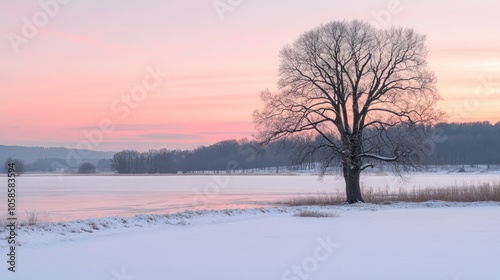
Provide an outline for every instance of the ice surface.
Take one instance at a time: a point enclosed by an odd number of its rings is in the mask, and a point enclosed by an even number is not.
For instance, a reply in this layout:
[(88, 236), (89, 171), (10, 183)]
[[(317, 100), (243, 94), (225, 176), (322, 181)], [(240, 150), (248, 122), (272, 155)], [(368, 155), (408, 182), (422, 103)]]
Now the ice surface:
[[(272, 202), (281, 201), (299, 194), (337, 193), (342, 194), (344, 190), (344, 179), (338, 176), (326, 176), (321, 182), (316, 175), (286, 176), (241, 175), (235, 176), (220, 175), (204, 176), (199, 175), (193, 176), (32, 176), (28, 175), (18, 178), (18, 198), (19, 215), (25, 215), (26, 211), (36, 211), (44, 219), (50, 221), (62, 221), (98, 217), (121, 216), (132, 216), (140, 214), (172, 213), (186, 210), (242, 208), (265, 206)], [(393, 191), (402, 188), (439, 187), (452, 185), (477, 184), (488, 182), (499, 183), (500, 174), (493, 172), (455, 173), (437, 172), (410, 176), (408, 181), (403, 181), (398, 177), (382, 171), (377, 171), (361, 177), (362, 188), (388, 188)], [(6, 201), (6, 192), (0, 192), (0, 201)], [(5, 216), (5, 209), (0, 209), (0, 215)]]

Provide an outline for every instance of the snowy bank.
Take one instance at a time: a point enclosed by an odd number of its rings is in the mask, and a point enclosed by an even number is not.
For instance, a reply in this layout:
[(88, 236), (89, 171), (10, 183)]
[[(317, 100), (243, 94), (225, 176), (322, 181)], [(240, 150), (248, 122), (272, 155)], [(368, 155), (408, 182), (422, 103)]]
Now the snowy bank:
[[(368, 279), (449, 280), (461, 279), (494, 280), (500, 279), (500, 241), (500, 203), (458, 203), (430, 202), (425, 203), (400, 203), (388, 205), (372, 205), (368, 204), (322, 207), (293, 207), (216, 211), (190, 211), (167, 215), (147, 215), (125, 218), (116, 217), (57, 223), (48, 223), (20, 228), (18, 238), (23, 245), (17, 248), (18, 259), (15, 273), (9, 272), (4, 264), (0, 271), (0, 280), (162, 280), (166, 279), (239, 280), (286, 280), (321, 279), (364, 280)], [(307, 218), (293, 216), (304, 209), (340, 214), (333, 218)]]
[[(500, 202), (474, 202), (470, 203), (454, 202), (432, 201), (420, 203), (409, 203), (405, 202), (385, 204), (364, 204), (321, 206), (300, 206), (247, 209), (239, 209), (186, 211), (170, 214), (139, 215), (131, 217), (111, 217), (59, 222), (49, 222), (32, 225), (21, 224), (18, 228), (17, 246), (24, 246), (56, 243), (60, 241), (70, 241), (83, 239), (91, 237), (120, 234), (124, 232), (130, 232), (141, 231), (141, 228), (150, 228), (166, 226), (193, 226), (210, 224), (225, 223), (278, 216), (292, 216), (304, 210), (310, 210), (325, 213), (331, 213), (341, 217), (343, 212), (356, 211), (373, 211), (397, 209), (430, 208), (457, 207), (483, 207), (500, 206)], [(2, 226), (0, 230), (0, 240), (7, 240), (9, 234), (6, 227)], [(6, 248), (8, 243), (0, 243), (0, 249)]]

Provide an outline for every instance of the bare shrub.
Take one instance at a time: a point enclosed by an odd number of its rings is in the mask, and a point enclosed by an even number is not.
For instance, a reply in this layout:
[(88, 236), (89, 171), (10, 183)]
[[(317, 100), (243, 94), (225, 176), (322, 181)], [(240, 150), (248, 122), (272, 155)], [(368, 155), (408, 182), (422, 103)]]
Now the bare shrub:
[(33, 211), (26, 211), (26, 221), (25, 223), (21, 223), (21, 225), (34, 225), (45, 222), (45, 215), (44, 215), (40, 213), (35, 210), (31, 210)]
[(331, 217), (340, 217), (340, 214), (337, 212), (323, 212), (312, 210), (302, 210), (296, 214), (295, 215), (295, 216), (300, 217), (314, 217), (318, 218)]

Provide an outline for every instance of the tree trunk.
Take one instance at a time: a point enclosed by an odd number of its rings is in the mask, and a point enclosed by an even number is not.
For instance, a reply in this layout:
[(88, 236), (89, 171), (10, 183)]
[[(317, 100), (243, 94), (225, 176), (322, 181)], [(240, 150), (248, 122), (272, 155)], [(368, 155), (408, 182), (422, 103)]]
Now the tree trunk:
[(346, 203), (351, 204), (360, 202), (364, 202), (361, 194), (360, 185), (360, 167), (356, 165), (352, 165), (348, 163), (344, 162), (343, 165), (343, 174), (346, 185), (346, 194), (347, 198)]

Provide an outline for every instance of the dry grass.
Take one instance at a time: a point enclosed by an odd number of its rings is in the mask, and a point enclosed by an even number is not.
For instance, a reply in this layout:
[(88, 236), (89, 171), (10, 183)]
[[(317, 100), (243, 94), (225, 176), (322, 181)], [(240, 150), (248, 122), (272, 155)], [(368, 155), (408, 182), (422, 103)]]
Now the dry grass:
[(344, 203), (345, 201), (345, 197), (341, 195), (337, 194), (332, 194), (322, 193), (324, 194), (313, 195), (315, 196), (294, 197), (284, 202), (284, 204), (291, 206), (316, 205), (339, 205)]
[(340, 214), (337, 212), (330, 213), (317, 211), (313, 210), (302, 210), (296, 214), (295, 215), (295, 216), (300, 217), (314, 217), (318, 218), (331, 217), (340, 217)]
[(23, 224), (22, 222), (21, 225), (34, 225), (45, 222), (45, 215), (33, 210), (34, 211), (26, 211), (26, 220)]
[[(31, 226), (39, 224), (44, 223), (47, 221), (47, 217), (46, 213), (41, 213), (35, 210), (31, 210), (33, 211), (26, 211), (26, 215), (19, 217), (19, 225), (22, 226)], [(0, 232), (2, 232), (2, 230), (1, 229), (6, 227), (6, 226), (9, 222), (8, 218), (12, 217), (7, 214), (5, 214), (5, 216), (0, 218)]]
[(365, 201), (372, 203), (382, 203), (391, 201), (414, 202), (423, 202), (435, 200), (451, 202), (469, 202), (492, 201), (500, 201), (500, 182), (496, 184), (484, 184), (477, 186), (467, 185), (469, 186), (454, 186), (442, 188), (414, 188), (410, 190), (400, 188), (397, 193), (390, 193), (386, 190), (382, 192), (377, 192), (370, 188), (365, 194)]
[[(469, 202), (492, 201), (500, 201), (500, 182), (493, 184), (488, 183), (476, 186), (471, 185), (465, 186), (456, 186), (437, 188), (427, 187), (429, 188), (414, 188), (409, 190), (402, 188), (395, 192), (391, 192), (388, 188), (381, 190), (376, 190), (372, 188), (363, 190), (363, 199), (368, 203), (381, 204), (395, 202), (423, 202), (437, 200), (451, 202)], [(340, 193), (332, 194), (325, 193), (312, 196), (300, 197), (295, 197), (283, 203), (290, 206), (315, 205), (339, 205), (345, 203), (345, 195)]]

